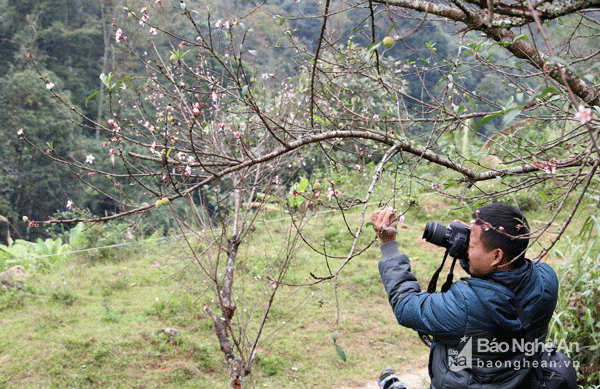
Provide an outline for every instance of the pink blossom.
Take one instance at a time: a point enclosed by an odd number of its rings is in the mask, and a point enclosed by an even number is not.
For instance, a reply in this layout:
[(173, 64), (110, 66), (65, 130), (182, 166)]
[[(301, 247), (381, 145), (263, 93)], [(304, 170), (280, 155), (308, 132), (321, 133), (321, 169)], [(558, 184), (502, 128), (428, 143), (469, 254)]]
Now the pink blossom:
[(191, 168), (190, 166), (186, 166), (186, 167), (183, 174), (185, 176), (189, 176), (191, 173)]
[(46, 88), (50, 90), (51, 89), (54, 87), (54, 84), (50, 82), (46, 84)]
[(119, 27), (116, 32), (115, 37), (116, 42), (120, 42), (122, 38), (122, 31)]
[(103, 147), (106, 147), (110, 144), (108, 143), (110, 142), (106, 141), (104, 142), (103, 143)]
[(22, 128), (17, 131), (17, 135), (22, 136), (23, 136), (24, 133)]
[(402, 214), (397, 218), (397, 227), (399, 227), (403, 225), (405, 221), (405, 216), (406, 215)]
[(147, 14), (143, 14), (139, 21), (140, 26), (141, 24), (143, 27), (148, 20), (149, 20), (149, 16)]
[(216, 27), (222, 27), (222, 22), (220, 19), (216, 22), (215, 26), (216, 24)]
[(579, 105), (579, 107), (578, 111), (575, 115), (575, 120), (579, 120), (582, 125), (592, 120), (592, 118), (593, 118), (591, 109), (586, 107), (582, 105)]
[(155, 153), (156, 147), (156, 142), (152, 142), (151, 146), (150, 147), (150, 151), (153, 155)]
[(115, 183), (114, 186), (118, 188), (120, 188), (120, 183)]
[(225, 124), (223, 123), (219, 123), (218, 125), (218, 129), (221, 130), (225, 128)]
[(141, 8), (141, 12), (146, 12), (147, 11), (147, 7), (145, 6)]
[(90, 164), (93, 164), (93, 162), (95, 158), (92, 154), (86, 156), (86, 162)]
[(149, 28), (149, 33), (152, 35), (157, 35), (157, 31), (156, 28), (152, 27)]
[(234, 134), (233, 134), (235, 138), (239, 140), (241, 138), (241, 134), (238, 132), (234, 132)]
[(29, 51), (26, 55), (27, 58), (31, 58), (32, 56), (30, 52)]
[(109, 155), (112, 156), (115, 154), (114, 148), (113, 150), (112, 147), (109, 151)]
[(555, 174), (556, 172), (556, 158), (552, 157), (548, 162), (542, 162), (534, 161), (532, 162), (532, 166), (541, 170), (542, 170), (548, 174)]
[(132, 232), (130, 228), (128, 228), (125, 235), (126, 239), (131, 240), (133, 239), (133, 235)]
[(66, 206), (69, 210), (70, 209), (74, 206), (74, 203), (71, 201), (73, 200), (68, 200)]
[(334, 190), (333, 187), (329, 187), (328, 192), (326, 196), (327, 197), (329, 201), (331, 201), (331, 197), (339, 195), (341, 192), (338, 190)]
[(195, 103), (194, 102), (192, 111), (194, 115), (198, 115), (200, 112), (200, 105), (199, 103)]
[(188, 163), (192, 163), (196, 161), (195, 157), (191, 156), (188, 156), (187, 161)]

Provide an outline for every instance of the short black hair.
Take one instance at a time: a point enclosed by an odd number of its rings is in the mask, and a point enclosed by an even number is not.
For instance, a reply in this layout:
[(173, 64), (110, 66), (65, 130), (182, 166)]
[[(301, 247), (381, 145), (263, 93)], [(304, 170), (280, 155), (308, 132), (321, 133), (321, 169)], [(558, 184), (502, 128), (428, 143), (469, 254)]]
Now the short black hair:
[(527, 221), (520, 209), (514, 206), (505, 204), (495, 203), (477, 209), (473, 215), (476, 225), (482, 226), (482, 232), (481, 237), (482, 243), (487, 250), (498, 248), (502, 249), (508, 260), (519, 260), (524, 257), (529, 244), (528, 238), (530, 231)]

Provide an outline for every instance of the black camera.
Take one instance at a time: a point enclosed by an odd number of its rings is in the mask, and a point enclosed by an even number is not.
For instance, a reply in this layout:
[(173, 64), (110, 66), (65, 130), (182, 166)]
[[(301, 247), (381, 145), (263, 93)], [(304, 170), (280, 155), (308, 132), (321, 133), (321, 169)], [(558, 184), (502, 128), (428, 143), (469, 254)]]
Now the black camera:
[(468, 259), (467, 255), (470, 233), (470, 228), (458, 222), (451, 222), (448, 227), (434, 222), (427, 222), (422, 239), (424, 239), (430, 243), (446, 248), (450, 256), (459, 259)]

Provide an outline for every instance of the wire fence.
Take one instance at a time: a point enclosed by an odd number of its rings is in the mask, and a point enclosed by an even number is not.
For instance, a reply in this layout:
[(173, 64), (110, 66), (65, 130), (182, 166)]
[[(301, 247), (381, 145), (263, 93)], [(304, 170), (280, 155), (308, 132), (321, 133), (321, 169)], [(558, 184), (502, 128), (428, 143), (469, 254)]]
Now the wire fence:
[[(114, 248), (131, 246), (146, 243), (154, 242), (155, 244), (173, 239), (178, 239), (184, 236), (184, 234), (176, 234), (169, 236), (165, 236), (157, 238), (133, 240), (128, 242), (95, 247), (63, 252), (59, 253), (34, 256), (28, 256), (27, 260), (29, 261), (48, 258), (78, 254), (82, 253)], [(285, 217), (263, 220), (260, 223), (274, 223), (289, 220), (289, 216)], [(337, 211), (333, 210), (325, 210), (314, 213), (313, 216), (319, 216), (325, 214), (329, 214)], [(17, 263), (26, 259), (18, 259), (16, 260), (8, 260), (4, 263)], [(372, 202), (367, 204), (367, 206), (379, 205), (381, 202)], [(363, 203), (350, 207), (353, 208), (364, 207)], [(218, 229), (211, 229), (204, 232), (214, 232)], [(393, 199), (389, 201), (400, 200), (401, 199)]]

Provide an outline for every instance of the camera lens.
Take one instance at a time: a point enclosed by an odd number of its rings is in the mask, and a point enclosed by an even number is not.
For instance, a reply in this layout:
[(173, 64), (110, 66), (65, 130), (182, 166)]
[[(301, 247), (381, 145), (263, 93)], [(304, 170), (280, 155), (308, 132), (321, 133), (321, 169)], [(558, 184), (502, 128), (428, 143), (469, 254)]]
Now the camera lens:
[(439, 246), (448, 248), (449, 244), (447, 237), (447, 227), (443, 225), (433, 222), (427, 222), (424, 232), (423, 237), (426, 241)]

